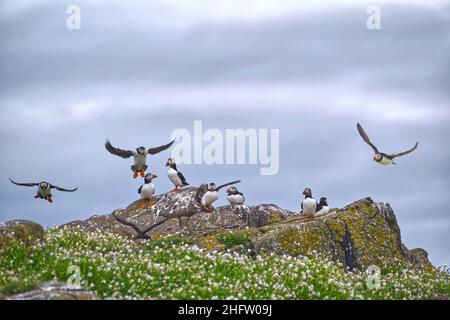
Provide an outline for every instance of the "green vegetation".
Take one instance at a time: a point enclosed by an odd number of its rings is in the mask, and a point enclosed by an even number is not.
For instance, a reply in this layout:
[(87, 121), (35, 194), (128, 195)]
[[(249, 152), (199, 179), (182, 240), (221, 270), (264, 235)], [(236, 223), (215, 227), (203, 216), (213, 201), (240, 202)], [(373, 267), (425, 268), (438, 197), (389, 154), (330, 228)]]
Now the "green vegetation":
[[(270, 254), (254, 257), (229, 252), (206, 252), (192, 244), (188, 239), (179, 237), (136, 243), (113, 234), (98, 232), (86, 232), (79, 229), (53, 229), (47, 231), (44, 240), (29, 247), (19, 242), (12, 242), (0, 252), (0, 296), (27, 290), (42, 282), (51, 280), (66, 281), (73, 276), (73, 266), (80, 270), (81, 284), (106, 299), (299, 299), (433, 299), (437, 293), (450, 296), (450, 276), (447, 270), (420, 270), (410, 265), (391, 260), (379, 266), (382, 270), (378, 289), (370, 289), (367, 273), (346, 272), (340, 264), (313, 252), (308, 256), (293, 257)], [(220, 241), (228, 247), (241, 244), (248, 240), (244, 234), (230, 233), (219, 237)]]
[(218, 241), (226, 246), (226, 248), (231, 248), (234, 246), (236, 246), (248, 243), (250, 240), (250, 238), (248, 234), (241, 232), (230, 232), (226, 233), (222, 233), (217, 236)]

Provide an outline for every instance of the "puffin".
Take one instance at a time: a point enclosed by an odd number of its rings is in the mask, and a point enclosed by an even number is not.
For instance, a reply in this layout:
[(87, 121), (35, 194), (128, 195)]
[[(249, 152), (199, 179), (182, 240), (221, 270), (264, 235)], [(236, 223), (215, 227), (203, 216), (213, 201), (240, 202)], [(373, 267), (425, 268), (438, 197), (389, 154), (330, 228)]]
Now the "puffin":
[(197, 193), (198, 200), (200, 203), (204, 212), (209, 213), (211, 213), (215, 210), (212, 208), (212, 204), (219, 198), (219, 192), (222, 188), (235, 184), (242, 182), (240, 180), (236, 180), (238, 181), (235, 181), (218, 186), (217, 187), (215, 183), (206, 184), (202, 184), (199, 189)]
[(144, 147), (139, 147), (134, 150), (124, 150), (114, 147), (111, 143), (109, 139), (105, 143), (105, 147), (107, 151), (114, 155), (118, 156), (125, 159), (132, 157), (134, 157), (134, 165), (131, 166), (131, 168), (134, 173), (133, 178), (137, 178), (140, 172), (141, 177), (145, 177), (145, 172), (148, 167), (146, 163), (147, 157), (149, 154), (154, 155), (166, 150), (171, 147), (175, 140), (172, 141), (168, 144), (153, 148), (148, 149)]
[(168, 167), (168, 176), (170, 181), (175, 185), (175, 189), (172, 190), (172, 192), (176, 192), (179, 191), (184, 187), (189, 185), (186, 180), (183, 174), (177, 170), (176, 162), (173, 158), (169, 158), (166, 163), (166, 167)]
[(9, 178), (10, 182), (14, 184), (19, 186), (30, 187), (38, 187), (38, 189), (37, 193), (34, 198), (37, 199), (44, 199), (48, 201), (49, 203), (53, 203), (51, 190), (54, 189), (64, 192), (74, 192), (78, 190), (78, 188), (71, 189), (67, 189), (59, 187), (50, 183), (43, 181), (35, 183), (18, 183)]
[(322, 197), (319, 202), (316, 209), (316, 215), (323, 215), (328, 213), (330, 209), (328, 205), (327, 199), (326, 197)]
[(304, 199), (301, 204), (301, 207), (303, 212), (306, 217), (310, 218), (314, 218), (318, 204), (316, 200), (313, 198), (311, 189), (309, 188), (305, 188), (303, 192), (304, 198)]
[(245, 201), (245, 199), (244, 195), (240, 192), (238, 190), (235, 186), (231, 186), (233, 187), (228, 188), (226, 192), (228, 193), (227, 199), (232, 206), (235, 205), (243, 205)]
[[(138, 191), (141, 197), (141, 208), (145, 208), (149, 206), (153, 206), (157, 202), (153, 201), (153, 196), (155, 192), (155, 187), (152, 181), (154, 179), (158, 176), (152, 173), (149, 173), (145, 175), (144, 181), (144, 185), (141, 186)], [(146, 205), (146, 200), (150, 201)]]
[(396, 165), (396, 164), (393, 160), (398, 157), (400, 157), (408, 154), (416, 150), (419, 144), (420, 143), (416, 142), (415, 146), (412, 148), (404, 152), (397, 153), (391, 154), (387, 154), (379, 151), (378, 149), (371, 141), (361, 125), (357, 122), (357, 128), (359, 133), (362, 138), (374, 151), (373, 160), (381, 165), (388, 165), (392, 164)]

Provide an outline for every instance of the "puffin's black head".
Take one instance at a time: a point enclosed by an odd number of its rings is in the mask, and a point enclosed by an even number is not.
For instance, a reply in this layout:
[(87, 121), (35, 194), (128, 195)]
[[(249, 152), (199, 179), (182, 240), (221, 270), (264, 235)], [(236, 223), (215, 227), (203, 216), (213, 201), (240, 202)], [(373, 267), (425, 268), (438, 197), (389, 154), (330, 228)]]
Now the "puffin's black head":
[(238, 189), (236, 187), (232, 186), (233, 187), (228, 188), (226, 192), (227, 192), (228, 195), (236, 195), (238, 193)]
[(146, 185), (147, 184), (152, 182), (152, 179), (157, 178), (157, 175), (156, 175), (152, 173), (148, 173), (148, 175), (147, 173), (144, 179)]
[(312, 192), (310, 188), (305, 188), (303, 192), (303, 194), (305, 197), (306, 198), (312, 198)]
[(39, 183), (39, 187), (43, 189), (47, 189), (49, 187), (49, 183), (48, 183), (44, 181)]
[(328, 206), (327, 199), (326, 197), (322, 197), (320, 200), (320, 205), (323, 206)]
[(208, 188), (209, 191), (216, 191), (216, 184), (214, 183), (210, 183), (209, 187)]
[(146, 148), (141, 146), (142, 147), (137, 148), (136, 150), (138, 154), (144, 155), (146, 150)]
[(166, 163), (166, 167), (172, 167), (172, 168), (176, 167), (176, 163), (174, 159), (173, 158), (169, 158)]

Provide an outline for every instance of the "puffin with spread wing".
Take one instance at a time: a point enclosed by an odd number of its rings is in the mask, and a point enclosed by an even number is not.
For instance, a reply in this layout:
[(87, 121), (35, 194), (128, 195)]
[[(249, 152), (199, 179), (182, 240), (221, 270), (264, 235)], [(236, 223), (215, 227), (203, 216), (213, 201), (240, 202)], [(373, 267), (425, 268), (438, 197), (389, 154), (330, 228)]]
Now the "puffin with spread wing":
[(134, 173), (134, 178), (137, 178), (140, 172), (141, 177), (145, 177), (145, 172), (148, 167), (146, 163), (148, 154), (154, 155), (168, 149), (176, 141), (174, 140), (167, 144), (157, 147), (148, 149), (142, 146), (133, 151), (134, 150), (124, 150), (114, 147), (108, 139), (105, 144), (105, 148), (112, 154), (120, 157), (125, 159), (129, 158), (134, 157), (134, 165), (131, 166), (131, 168)]
[(38, 187), (38, 190), (36, 196), (35, 194), (35, 199), (44, 199), (51, 203), (53, 202), (52, 198), (52, 194), (51, 190), (54, 189), (65, 192), (74, 192), (78, 190), (78, 188), (71, 189), (67, 189), (63, 188), (57, 186), (44, 181), (35, 183), (18, 183), (9, 178), (10, 182), (14, 184), (19, 186), (30, 187)]
[(377, 147), (373, 144), (364, 130), (360, 124), (358, 122), (357, 127), (358, 131), (363, 140), (374, 150), (373, 160), (378, 163), (382, 165), (385, 165), (396, 164), (393, 160), (398, 157), (400, 157), (408, 154), (416, 150), (418, 146), (419, 143), (417, 142), (414, 147), (404, 152), (391, 154), (387, 154), (379, 151)]
[(236, 184), (242, 182), (239, 180), (235, 181), (218, 186), (214, 183), (206, 184), (202, 184), (198, 189), (196, 197), (199, 204), (201, 204), (203, 211), (209, 213), (213, 213), (214, 209), (212, 205), (219, 197), (219, 192), (222, 188)]

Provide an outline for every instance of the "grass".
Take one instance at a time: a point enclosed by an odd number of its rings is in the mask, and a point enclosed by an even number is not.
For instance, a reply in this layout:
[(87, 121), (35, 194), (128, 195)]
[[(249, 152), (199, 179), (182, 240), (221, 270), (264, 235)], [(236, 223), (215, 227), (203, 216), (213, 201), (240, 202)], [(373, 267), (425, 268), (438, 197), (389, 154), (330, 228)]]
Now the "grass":
[(240, 232), (230, 232), (226, 233), (222, 233), (217, 236), (218, 241), (226, 246), (228, 249), (234, 247), (232, 246), (236, 246), (248, 243), (250, 240), (249, 236), (247, 234)]
[[(81, 285), (95, 292), (103, 299), (374, 299), (433, 299), (437, 292), (450, 297), (450, 276), (447, 269), (420, 270), (413, 266), (396, 261), (388, 261), (383, 265), (378, 289), (369, 289), (368, 284), (368, 275), (363, 272), (348, 273), (341, 265), (314, 252), (309, 256), (299, 257), (268, 255), (254, 257), (226, 252), (205, 253), (187, 239), (179, 237), (153, 241), (138, 244), (113, 234), (98, 232), (87, 233), (79, 229), (53, 229), (47, 231), (44, 241), (36, 244), (30, 248), (19, 242), (13, 243), (0, 252), (0, 296), (28, 290), (44, 281), (67, 281), (71, 275), (69, 267), (74, 266), (80, 270)], [(227, 234), (222, 241), (228, 246), (242, 243), (244, 236)]]

